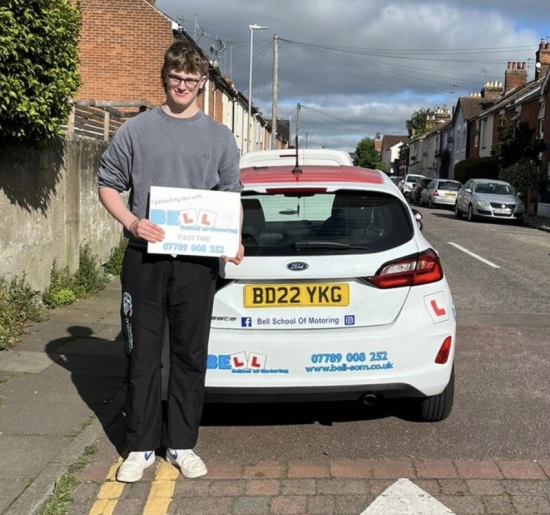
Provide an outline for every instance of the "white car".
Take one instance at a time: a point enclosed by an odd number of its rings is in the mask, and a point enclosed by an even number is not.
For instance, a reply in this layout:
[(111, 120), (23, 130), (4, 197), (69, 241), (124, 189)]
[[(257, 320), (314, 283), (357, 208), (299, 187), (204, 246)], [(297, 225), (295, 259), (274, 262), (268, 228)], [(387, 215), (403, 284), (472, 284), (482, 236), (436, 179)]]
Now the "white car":
[(305, 166), (296, 174), (291, 166), (242, 170), (244, 219), (242, 232), (247, 255), (240, 266), (227, 265), (215, 298), (207, 364), (207, 400), (249, 401), (254, 400), (363, 399), (368, 405), (382, 398), (409, 397), (419, 419), (427, 421), (438, 421), (448, 417), (453, 403), (454, 387), (453, 367), (456, 339), (456, 323), (453, 299), (437, 253), (423, 236), (413, 212), (387, 176), (382, 172), (354, 167), (343, 167), (337, 175), (330, 166)]
[[(240, 165), (240, 169), (252, 167), (260, 168), (268, 166), (295, 165), (297, 149), (285, 149), (283, 150), (267, 150), (250, 152), (241, 156)], [(349, 153), (345, 151), (329, 149), (307, 149), (301, 148), (298, 150), (299, 166), (305, 165), (346, 166), (353, 166), (353, 161)]]
[(418, 180), (425, 178), (425, 176), (416, 174), (407, 174), (399, 185), (399, 188), (403, 194), (406, 199), (411, 199), (411, 194), (415, 187)]
[(341, 400), (361, 399), (368, 405), (384, 399), (407, 397), (414, 416), (423, 421), (441, 421), (450, 414), (454, 396), (454, 377), (453, 368), (456, 340), (456, 323), (453, 299), (437, 253), (422, 235), (417, 217), (392, 181), (382, 172), (355, 167), (342, 167), (336, 175), (330, 166), (301, 166), (301, 172), (286, 166), (242, 170), (245, 260), (238, 266), (226, 264), (215, 296), (207, 361), (206, 400), (214, 402)]

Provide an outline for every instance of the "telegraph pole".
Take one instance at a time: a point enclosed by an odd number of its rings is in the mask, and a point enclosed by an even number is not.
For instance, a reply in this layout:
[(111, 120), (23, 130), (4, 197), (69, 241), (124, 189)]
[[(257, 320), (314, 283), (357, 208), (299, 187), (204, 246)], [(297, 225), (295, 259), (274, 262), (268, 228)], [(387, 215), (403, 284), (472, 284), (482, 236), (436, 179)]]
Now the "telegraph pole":
[(273, 59), (273, 72), (272, 107), (272, 123), (271, 146), (272, 149), (275, 149), (277, 144), (277, 97), (278, 75), (278, 56), (279, 36), (276, 34), (274, 34)]
[(296, 130), (295, 138), (299, 138), (299, 134), (300, 118), (300, 112), (301, 106), (299, 102), (297, 105)]

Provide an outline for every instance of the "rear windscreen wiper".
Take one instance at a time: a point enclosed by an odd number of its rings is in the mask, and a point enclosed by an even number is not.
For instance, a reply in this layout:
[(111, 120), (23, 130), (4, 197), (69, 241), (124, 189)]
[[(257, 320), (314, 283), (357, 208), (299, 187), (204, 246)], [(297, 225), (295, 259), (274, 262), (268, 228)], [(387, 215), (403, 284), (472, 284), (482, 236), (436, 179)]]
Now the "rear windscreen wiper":
[(339, 242), (328, 241), (324, 241), (299, 241), (295, 242), (292, 246), (297, 250), (309, 250), (307, 249), (316, 250), (322, 249), (339, 250), (368, 250), (366, 246), (353, 245)]

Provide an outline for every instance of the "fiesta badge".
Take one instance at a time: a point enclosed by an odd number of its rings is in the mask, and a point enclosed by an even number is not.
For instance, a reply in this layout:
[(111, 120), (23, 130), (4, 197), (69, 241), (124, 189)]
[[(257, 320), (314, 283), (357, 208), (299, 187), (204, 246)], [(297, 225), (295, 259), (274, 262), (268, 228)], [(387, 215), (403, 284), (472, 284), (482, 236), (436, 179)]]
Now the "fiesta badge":
[(291, 271), (303, 271), (309, 268), (309, 264), (302, 262), (292, 262), (288, 264), (287, 263), (287, 268)]

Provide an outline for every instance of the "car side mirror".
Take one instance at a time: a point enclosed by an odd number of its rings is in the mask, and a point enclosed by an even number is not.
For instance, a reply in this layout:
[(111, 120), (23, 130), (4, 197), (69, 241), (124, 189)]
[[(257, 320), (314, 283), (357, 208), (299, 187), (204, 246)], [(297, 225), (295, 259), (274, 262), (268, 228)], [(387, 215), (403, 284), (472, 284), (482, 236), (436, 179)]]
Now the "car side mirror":
[(423, 217), (421, 212), (416, 209), (413, 208), (412, 211), (415, 218), (417, 222), (420, 229), (421, 230), (423, 229), (423, 225), (422, 220)]
[(517, 192), (517, 197), (522, 197), (523, 196), (522, 192)]
[(469, 188), (466, 188), (465, 191), (466, 192), (471, 194), (472, 192), (473, 191)]

